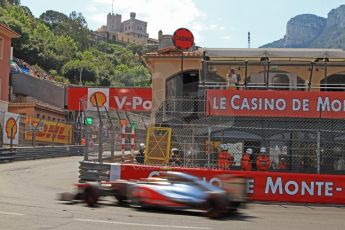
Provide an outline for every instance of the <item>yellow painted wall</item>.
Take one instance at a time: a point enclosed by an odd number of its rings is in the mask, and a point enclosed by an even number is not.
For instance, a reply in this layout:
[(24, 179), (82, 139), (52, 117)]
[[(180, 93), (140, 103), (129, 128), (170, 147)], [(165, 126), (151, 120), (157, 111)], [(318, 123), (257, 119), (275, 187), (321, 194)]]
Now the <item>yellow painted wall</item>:
[[(152, 59), (151, 65), (152, 81), (153, 95), (152, 93), (153, 101), (153, 110), (156, 110), (165, 99), (166, 91), (166, 81), (171, 77), (181, 72), (181, 57), (173, 57), (169, 58)], [(201, 70), (201, 57), (196, 58), (196, 57), (190, 58), (192, 57), (184, 57), (183, 66), (183, 71), (194, 70)]]
[[(145, 56), (145, 61), (152, 75), (153, 101), (153, 110), (157, 109), (165, 99), (166, 91), (166, 81), (171, 77), (181, 72), (181, 57), (176, 54), (172, 55), (156, 54), (151, 56), (149, 55)], [(275, 70), (288, 72), (297, 74), (298, 76), (306, 81), (309, 81), (310, 75), (310, 66), (281, 66), (275, 64), (270, 66), (270, 69), (274, 68)], [(240, 63), (239, 65), (213, 65), (216, 70), (216, 74), (225, 78), (226, 78), (226, 74), (229, 67), (234, 67), (237, 69), (237, 73), (241, 75), (241, 83), (244, 83), (245, 70), (244, 63)], [(202, 63), (201, 62), (202, 58), (201, 54), (198, 56), (194, 56), (184, 57), (184, 71), (193, 70), (197, 70), (201, 71), (202, 67)], [(321, 80), (324, 79), (324, 66), (314, 66), (311, 85), (319, 85)], [(327, 76), (337, 73), (345, 72), (345, 67), (337, 67), (327, 66)], [(263, 66), (248, 66), (247, 75), (248, 76), (264, 71)], [(319, 91), (319, 89), (313, 89), (313, 91)]]

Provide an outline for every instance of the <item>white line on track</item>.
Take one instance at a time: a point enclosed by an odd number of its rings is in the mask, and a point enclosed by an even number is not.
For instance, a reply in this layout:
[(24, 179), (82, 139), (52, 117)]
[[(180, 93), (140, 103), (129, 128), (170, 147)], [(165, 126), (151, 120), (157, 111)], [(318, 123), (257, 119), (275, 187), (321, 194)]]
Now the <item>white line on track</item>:
[(178, 229), (195, 229), (208, 230), (213, 228), (204, 227), (200, 227), (184, 226), (166, 225), (147, 224), (138, 223), (124, 222), (105, 221), (101, 220), (83, 219), (74, 219), (72, 220), (84, 222), (104, 223), (109, 224), (128, 225), (132, 226), (149, 227), (151, 227), (167, 228)]
[(8, 212), (4, 212), (0, 211), (0, 214), (11, 215), (22, 216), (25, 214), (18, 213)]

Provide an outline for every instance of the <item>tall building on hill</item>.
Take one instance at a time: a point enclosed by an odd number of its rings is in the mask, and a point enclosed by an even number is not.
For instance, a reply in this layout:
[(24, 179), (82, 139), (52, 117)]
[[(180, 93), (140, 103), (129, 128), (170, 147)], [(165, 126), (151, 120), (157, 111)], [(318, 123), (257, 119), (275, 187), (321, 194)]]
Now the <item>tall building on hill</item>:
[(122, 23), (121, 25), (122, 18), (121, 20), (122, 16), (121, 15), (112, 13), (109, 13), (107, 16), (107, 27), (106, 25), (107, 31), (114, 33), (119, 32), (121, 32), (122, 28)]
[(107, 15), (107, 25), (99, 28), (96, 33), (97, 33), (110, 40), (113, 40), (125, 43), (136, 44), (140, 45), (147, 46), (149, 38), (149, 34), (147, 32), (147, 22), (140, 20), (136, 19), (136, 13), (131, 11), (130, 15), (130, 19), (126, 20), (122, 22), (122, 16), (118, 14), (114, 14), (113, 12)]

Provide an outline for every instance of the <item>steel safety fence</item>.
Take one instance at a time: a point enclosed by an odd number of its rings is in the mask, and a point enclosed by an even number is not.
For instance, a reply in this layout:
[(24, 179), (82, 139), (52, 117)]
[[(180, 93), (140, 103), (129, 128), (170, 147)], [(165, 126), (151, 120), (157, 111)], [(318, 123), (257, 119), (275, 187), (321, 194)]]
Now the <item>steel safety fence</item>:
[[(138, 151), (140, 143), (146, 143), (146, 130), (150, 123), (150, 114), (145, 112), (139, 113), (134, 113), (126, 111), (122, 111), (111, 109), (102, 109), (92, 111), (84, 109), (81, 113), (78, 119), (81, 124), (79, 129), (81, 140), (85, 145), (84, 160), (91, 160), (101, 162), (135, 162), (135, 157)], [(92, 121), (89, 125), (84, 122), (87, 117)]]
[(208, 103), (204, 97), (186, 97), (182, 98), (171, 98), (163, 102), (155, 114), (156, 126), (170, 127), (172, 129), (171, 148), (178, 148), (178, 160), (174, 159), (168, 164), (189, 167), (201, 167), (218, 168), (218, 155), (221, 144), (225, 144), (234, 159), (234, 165), (230, 168), (240, 170), (240, 163), (242, 156), (246, 149), (251, 148), (253, 152), (251, 159), (255, 171), (256, 158), (260, 153), (260, 147), (265, 147), (271, 162), (269, 170), (274, 171), (300, 172), (307, 173), (328, 173), (341, 174), (345, 173), (345, 120), (323, 118), (321, 113), (319, 118), (260, 117), (256, 116), (247, 117), (235, 116), (211, 116), (206, 113)]

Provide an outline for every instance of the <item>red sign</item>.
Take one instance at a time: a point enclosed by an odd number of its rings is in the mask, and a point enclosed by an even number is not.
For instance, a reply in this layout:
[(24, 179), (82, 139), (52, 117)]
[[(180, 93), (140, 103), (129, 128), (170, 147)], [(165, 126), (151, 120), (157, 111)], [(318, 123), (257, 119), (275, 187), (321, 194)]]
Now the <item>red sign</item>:
[[(270, 201), (283, 202), (306, 203), (344, 204), (345, 204), (345, 175), (326, 175), (304, 174), (291, 173), (271, 172), (241, 171), (211, 169), (189, 168), (172, 168), (168, 170), (184, 172), (198, 177), (210, 183), (221, 186), (221, 181), (218, 177), (223, 174), (228, 174), (241, 175), (247, 177), (247, 191), (251, 200), (256, 201)], [(167, 167), (135, 165), (112, 165), (111, 170), (111, 179), (136, 179), (145, 178), (149, 176), (158, 176), (160, 170), (167, 170)]]
[(192, 47), (194, 43), (194, 37), (191, 31), (185, 28), (178, 28), (174, 33), (172, 39), (174, 46), (178, 49), (182, 50), (186, 50)]
[(96, 110), (97, 106), (101, 109), (104, 107), (127, 111), (151, 111), (152, 105), (152, 88), (98, 88), (76, 87), (69, 87), (68, 90), (68, 110), (80, 110), (84, 109), (89, 110)]
[(207, 90), (207, 114), (213, 116), (246, 116), (269, 117), (294, 117), (317, 118), (345, 118), (345, 92), (314, 92), (292, 91), (248, 90)]

